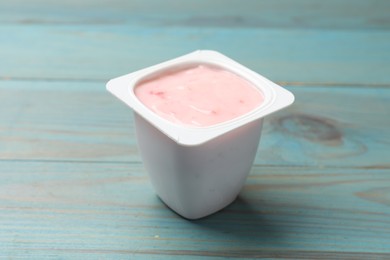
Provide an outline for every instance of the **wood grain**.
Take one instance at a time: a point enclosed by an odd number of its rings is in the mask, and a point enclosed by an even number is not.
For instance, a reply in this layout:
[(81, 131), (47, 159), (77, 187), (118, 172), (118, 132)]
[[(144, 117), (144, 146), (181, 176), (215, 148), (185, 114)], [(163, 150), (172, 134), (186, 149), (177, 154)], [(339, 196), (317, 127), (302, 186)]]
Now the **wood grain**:
[(367, 1), (361, 0), (350, 1), (346, 0), (332, 0), (328, 1), (312, 0), (279, 0), (275, 1), (263, 0), (252, 1), (222, 0), (209, 1), (205, 0), (180, 2), (180, 4), (175, 0), (154, 0), (153, 2), (116, 0), (112, 1), (104, 0), (95, 1), (87, 0), (82, 2), (73, 0), (58, 2), (53, 2), (45, 0), (34, 0), (30, 1), (14, 0), (14, 1), (1, 1), (0, 18), (0, 23), (17, 23), (25, 25), (38, 24), (49, 24), (62, 25), (66, 24), (77, 25), (83, 24), (100, 26), (106, 24), (133, 24), (142, 26), (175, 27), (219, 27), (240, 28), (244, 27), (259, 28), (296, 28), (357, 30), (364, 29), (386, 30), (390, 28), (390, 23), (388, 12), (390, 5), (388, 1), (384, 0)]
[(378, 85), (386, 88), (390, 83), (389, 65), (390, 53), (390, 31), (331, 30), (321, 31), (302, 29), (225, 28), (173, 27), (153, 27), (149, 28), (123, 25), (66, 25), (62, 26), (47, 24), (49, 25), (0, 25), (0, 40), (2, 44), (0, 52), (3, 62), (0, 63), (0, 78), (32, 80), (41, 79), (107, 81), (112, 78), (148, 66), (200, 49), (214, 49), (223, 53), (274, 81), (291, 82), (295, 85), (309, 84), (314, 85), (342, 85), (357, 86)]
[[(110, 258), (119, 256), (126, 257), (172, 256), (267, 257), (324, 258), (335, 257), (350, 259), (358, 257), (389, 257), (390, 229), (390, 176), (387, 169), (358, 170), (354, 169), (320, 169), (309, 167), (272, 167), (258, 166), (254, 167), (245, 187), (237, 201), (223, 211), (198, 221), (188, 221), (181, 218), (165, 207), (154, 194), (141, 164), (28, 162), (6, 162), (2, 162), (0, 198), (1, 207), (0, 216), (0, 256), (14, 255), (42, 257), (53, 256), (92, 257), (97, 256)], [(375, 193), (375, 199), (370, 198)]]
[[(139, 162), (140, 160), (136, 144), (131, 109), (118, 101), (104, 90), (104, 83), (82, 82), (40, 82), (4, 81), (0, 91), (0, 102), (6, 109), (0, 110), (0, 128), (1, 134), (0, 158), (11, 160), (109, 161), (114, 162)], [(390, 88), (356, 88), (334, 87), (330, 91), (328, 87), (314, 86), (288, 88), (296, 95), (296, 103), (288, 109), (267, 118), (263, 132), (260, 148), (255, 163), (262, 165), (271, 165), (331, 167), (343, 167), (390, 168), (388, 151), (390, 150), (390, 119), (388, 115), (390, 108)], [(361, 105), (367, 104), (365, 110)]]

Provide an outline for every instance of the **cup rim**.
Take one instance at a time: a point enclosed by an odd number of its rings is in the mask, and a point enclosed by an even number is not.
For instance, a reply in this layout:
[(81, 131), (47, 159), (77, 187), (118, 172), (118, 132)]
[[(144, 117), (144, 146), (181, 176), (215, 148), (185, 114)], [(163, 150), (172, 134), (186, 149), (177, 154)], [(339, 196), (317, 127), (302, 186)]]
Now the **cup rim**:
[[(113, 79), (108, 82), (106, 86), (108, 91), (124, 102), (129, 106), (138, 114), (155, 127), (179, 144), (187, 146), (199, 145), (244, 125), (268, 115), (293, 103), (294, 97), (292, 93), (274, 83), (262, 76), (244, 66), (220, 53), (215, 51), (205, 50), (199, 50), (189, 54), (131, 73)], [(134, 93), (135, 87), (141, 82), (147, 80), (165, 72), (181, 69), (186, 67), (201, 64), (215, 66), (219, 68), (227, 70), (247, 80), (263, 94), (264, 100), (262, 104), (245, 114), (227, 121), (208, 126), (193, 126), (177, 124), (166, 119), (158, 115), (143, 104)]]

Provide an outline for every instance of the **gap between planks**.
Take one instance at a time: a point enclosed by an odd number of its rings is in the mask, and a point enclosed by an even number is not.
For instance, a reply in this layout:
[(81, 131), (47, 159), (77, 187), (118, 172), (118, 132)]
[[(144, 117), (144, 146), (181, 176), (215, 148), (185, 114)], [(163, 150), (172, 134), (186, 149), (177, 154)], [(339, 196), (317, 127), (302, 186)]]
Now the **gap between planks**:
[[(310, 87), (316, 86), (337, 87), (354, 87), (352, 88), (361, 87), (367, 87), (386, 88), (390, 87), (390, 83), (382, 84), (384, 83), (359, 83), (325, 82), (314, 82), (306, 81), (308, 82), (280, 81), (273, 81), (282, 86), (305, 87), (309, 86)], [(0, 81), (18, 81), (49, 82), (87, 82), (106, 83), (110, 79), (99, 79), (77, 78), (73, 79), (69, 78), (32, 78), (14, 77), (0, 76)]]
[[(144, 163), (141, 161), (104, 161), (82, 160), (62, 160), (40, 159), (0, 159), (0, 164), (3, 163), (48, 163), (81, 164), (106, 164), (111, 165), (109, 164), (128, 165), (141, 165)], [(286, 165), (264, 164), (256, 164), (254, 163), (252, 167), (254, 168), (258, 167), (277, 168), (293, 168), (298, 169), (307, 168), (330, 169), (363, 169), (367, 170), (371, 169), (378, 170), (390, 169), (390, 165), (379, 165), (357, 166), (328, 166), (320, 165), (316, 166), (312, 165)]]

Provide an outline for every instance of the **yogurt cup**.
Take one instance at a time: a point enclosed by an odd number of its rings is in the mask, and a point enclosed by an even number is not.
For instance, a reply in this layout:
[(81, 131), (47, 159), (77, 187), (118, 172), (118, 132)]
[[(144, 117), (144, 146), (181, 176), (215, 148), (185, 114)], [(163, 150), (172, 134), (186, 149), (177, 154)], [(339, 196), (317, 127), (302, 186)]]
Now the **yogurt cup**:
[[(294, 97), (292, 93), (216, 51), (200, 50), (129, 74), (110, 80), (106, 89), (133, 109), (134, 113), (136, 133), (138, 145), (142, 159), (156, 193), (167, 206), (180, 215), (189, 219), (196, 219), (207, 216), (220, 210), (234, 201), (242, 188), (252, 166), (259, 142), (264, 117), (293, 103)], [(258, 107), (246, 114), (231, 120), (210, 126), (202, 127), (188, 126), (174, 123), (161, 117), (144, 105), (134, 93), (134, 89), (139, 83), (170, 72), (199, 64), (214, 66), (234, 73), (250, 82), (264, 94), (264, 102)]]

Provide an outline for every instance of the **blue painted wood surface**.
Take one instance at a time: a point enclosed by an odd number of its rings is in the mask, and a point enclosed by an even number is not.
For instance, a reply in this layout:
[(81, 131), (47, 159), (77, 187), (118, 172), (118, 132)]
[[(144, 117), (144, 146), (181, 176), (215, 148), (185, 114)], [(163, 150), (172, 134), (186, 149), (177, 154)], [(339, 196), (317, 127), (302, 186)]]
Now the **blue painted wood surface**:
[[(187, 259), (236, 257), (241, 258), (352, 259), (390, 259), (390, 38), (389, 1), (319, 1), (315, 0), (243, 1), (206, 1), (180, 2), (175, 0), (146, 2), (138, 1), (17, 1), (0, 1), (0, 259)], [(166, 208), (154, 194), (136, 147), (131, 111), (106, 92), (104, 84), (108, 79), (194, 50), (204, 48), (218, 50), (288, 88), (296, 95), (296, 104), (266, 119), (260, 147), (250, 176), (238, 199), (226, 209), (207, 218), (196, 221), (185, 221)]]

